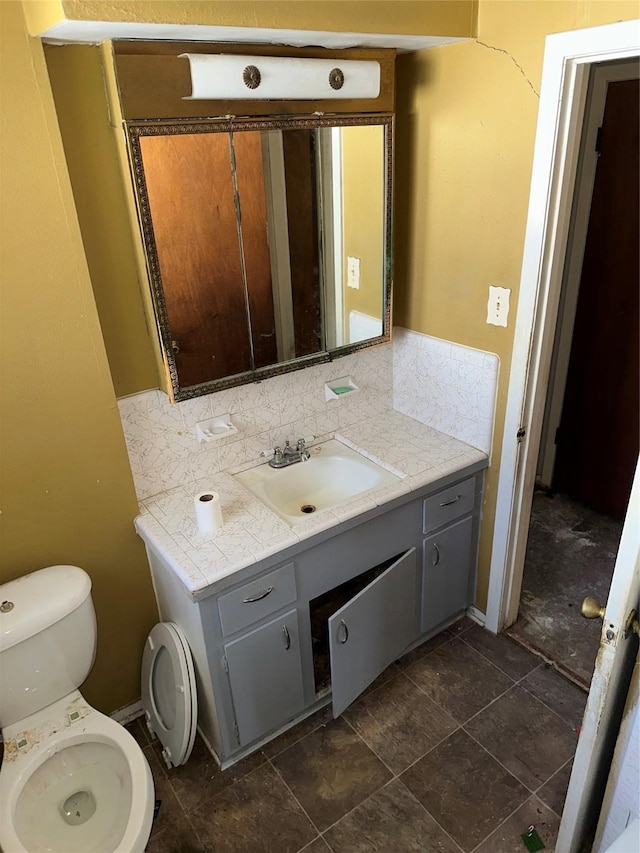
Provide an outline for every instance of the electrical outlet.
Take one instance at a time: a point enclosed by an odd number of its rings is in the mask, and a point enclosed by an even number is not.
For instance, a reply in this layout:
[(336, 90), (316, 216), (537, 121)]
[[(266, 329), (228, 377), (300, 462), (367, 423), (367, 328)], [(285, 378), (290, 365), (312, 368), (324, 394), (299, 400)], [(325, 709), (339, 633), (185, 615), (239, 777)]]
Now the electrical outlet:
[(507, 322), (509, 310), (509, 302), (511, 290), (503, 287), (489, 286), (489, 296), (487, 308), (487, 323), (499, 326), (507, 327)]
[(347, 283), (349, 287), (356, 289), (360, 289), (360, 259), (355, 257), (348, 256), (347, 275)]

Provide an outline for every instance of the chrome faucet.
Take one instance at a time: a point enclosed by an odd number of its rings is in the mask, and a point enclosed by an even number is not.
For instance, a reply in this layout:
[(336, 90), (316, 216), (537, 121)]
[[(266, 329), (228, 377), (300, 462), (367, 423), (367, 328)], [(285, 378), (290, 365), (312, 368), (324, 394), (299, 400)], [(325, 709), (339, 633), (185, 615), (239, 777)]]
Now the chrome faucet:
[(296, 448), (293, 448), (288, 440), (285, 443), (284, 450), (277, 445), (274, 449), (273, 457), (269, 461), (269, 466), (276, 469), (285, 467), (303, 461), (308, 460), (310, 456), (310, 452), (306, 447), (305, 439), (301, 438), (297, 442)]

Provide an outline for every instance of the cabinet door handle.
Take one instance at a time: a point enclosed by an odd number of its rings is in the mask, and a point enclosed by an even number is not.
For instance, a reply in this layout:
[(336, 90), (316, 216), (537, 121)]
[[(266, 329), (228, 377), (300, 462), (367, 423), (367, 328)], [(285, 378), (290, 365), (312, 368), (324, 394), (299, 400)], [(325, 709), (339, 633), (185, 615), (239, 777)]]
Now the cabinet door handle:
[(243, 603), (251, 603), (259, 601), (263, 599), (269, 595), (274, 590), (273, 586), (269, 587), (263, 592), (253, 597), (250, 597), (243, 599)]
[(457, 502), (457, 501), (463, 496), (459, 494), (454, 498), (448, 501), (440, 503), (440, 507), (445, 507), (453, 504)]
[(338, 635), (337, 639), (340, 644), (344, 644), (348, 641), (349, 633), (348, 628), (344, 620), (341, 620), (338, 629), (338, 633), (340, 632), (340, 628), (344, 629), (343, 630), (343, 640)]
[(283, 628), (284, 642), (285, 650), (289, 650), (291, 646), (291, 640), (289, 631), (286, 625)]
[(440, 551), (437, 544), (434, 541), (433, 546), (433, 548), (435, 552), (435, 557), (432, 563), (433, 566), (437, 566), (439, 564), (440, 558)]

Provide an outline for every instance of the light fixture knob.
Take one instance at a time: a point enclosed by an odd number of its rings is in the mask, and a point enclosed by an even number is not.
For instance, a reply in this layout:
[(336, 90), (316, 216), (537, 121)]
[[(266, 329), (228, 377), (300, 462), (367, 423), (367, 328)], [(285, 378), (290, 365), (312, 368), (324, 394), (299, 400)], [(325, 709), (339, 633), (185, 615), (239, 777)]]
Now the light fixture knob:
[(261, 81), (261, 73), (257, 66), (253, 65), (247, 65), (243, 71), (243, 80), (245, 85), (250, 89), (257, 89)]
[(344, 74), (340, 68), (335, 68), (330, 71), (329, 76), (329, 83), (332, 89), (337, 90), (341, 89), (344, 84)]

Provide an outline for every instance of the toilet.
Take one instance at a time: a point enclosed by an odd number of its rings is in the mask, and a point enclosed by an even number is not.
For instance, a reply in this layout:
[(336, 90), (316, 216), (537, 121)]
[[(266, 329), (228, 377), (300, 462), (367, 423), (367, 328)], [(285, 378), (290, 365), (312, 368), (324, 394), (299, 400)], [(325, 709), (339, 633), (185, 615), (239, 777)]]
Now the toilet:
[(154, 791), (149, 764), (135, 740), (120, 724), (91, 707), (78, 690), (93, 666), (96, 644), (96, 620), (91, 595), (91, 579), (81, 568), (66, 565), (45, 568), (0, 586), (0, 724), (4, 741), (4, 754), (0, 774), (0, 849), (5, 853), (144, 853), (153, 821)]

